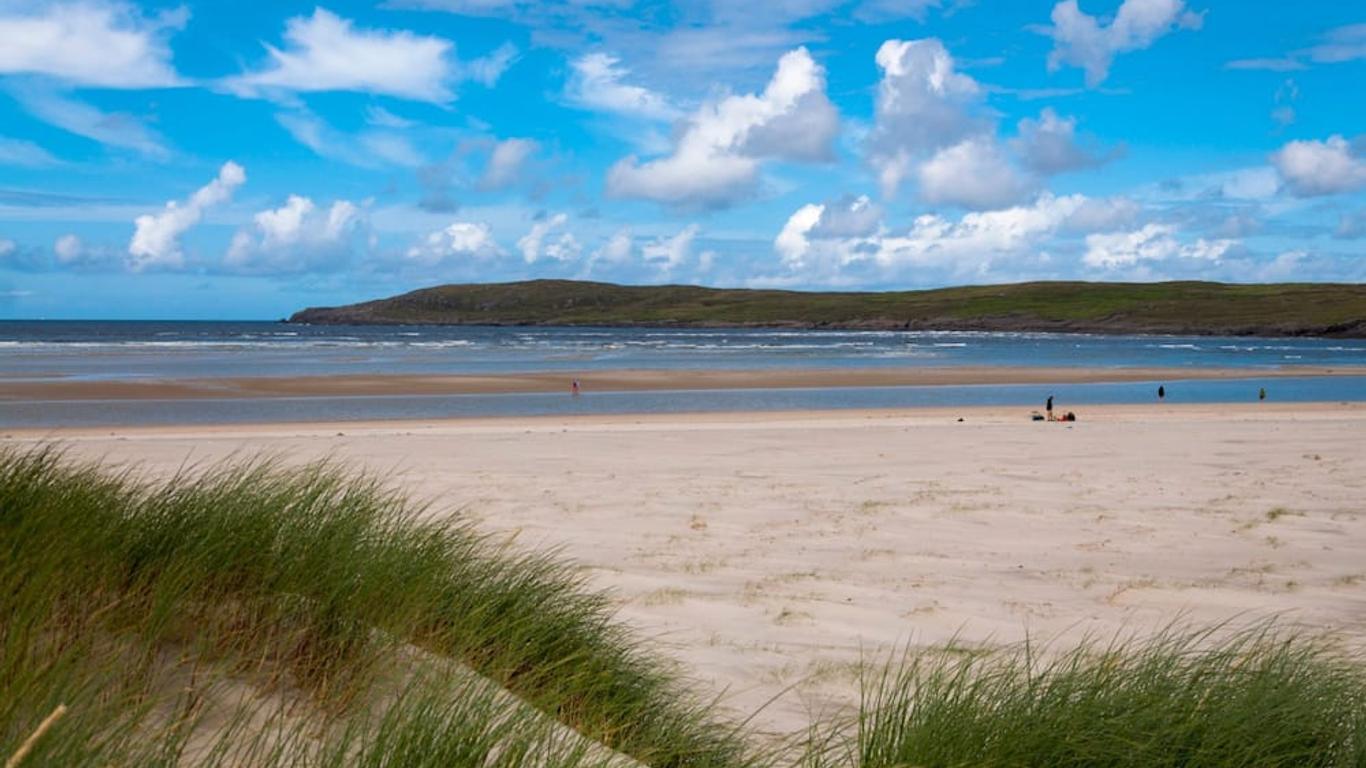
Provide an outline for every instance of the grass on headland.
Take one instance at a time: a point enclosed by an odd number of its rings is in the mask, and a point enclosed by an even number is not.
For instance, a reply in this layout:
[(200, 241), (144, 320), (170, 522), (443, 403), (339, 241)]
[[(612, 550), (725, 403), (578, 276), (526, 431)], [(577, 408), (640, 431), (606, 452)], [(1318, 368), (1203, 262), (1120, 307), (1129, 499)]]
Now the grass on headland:
[(367, 324), (379, 323), (609, 326), (854, 328), (1225, 335), (1366, 337), (1366, 286), (1355, 284), (1225, 284), (1200, 282), (1126, 283), (1042, 282), (883, 292), (819, 292), (755, 289), (724, 289), (682, 285), (632, 286), (569, 280), (534, 280), (509, 283), (435, 286), (392, 297), (342, 307), (306, 309), (293, 315), (291, 322)]
[[(500, 729), (505, 707), (475, 706), (482, 719), (443, 709), (432, 695), (424, 708), (402, 699), (384, 717), (402, 719), (357, 741), (354, 724), (365, 721), (377, 689), (394, 676), (393, 660), (409, 648), (460, 663), (585, 736), (649, 765), (747, 765), (752, 759), (738, 730), (693, 696), (667, 662), (647, 654), (611, 617), (610, 603), (585, 587), (575, 568), (548, 557), (509, 551), (460, 522), (425, 522), (418, 509), (371, 478), (354, 478), (325, 463), (290, 470), (267, 462), (239, 464), (158, 483), (64, 460), (56, 451), (0, 452), (0, 753), (11, 752), (53, 707), (65, 702), (72, 711), (25, 764), (83, 764), (97, 757), (146, 764), (178, 761), (202, 736), (203, 689), (244, 683), (279, 704), (272, 754), (307, 742), (298, 712), (313, 712), (358, 755), (386, 745), (393, 756), (427, 739), (439, 745), (448, 733), (429, 730), (444, 718)], [(227, 708), (218, 727), (261, 732), (260, 701)], [(330, 754), (326, 742), (312, 751), (309, 764)], [(414, 742), (391, 743), (395, 733), (411, 733)]]
[(855, 766), (859, 768), (987, 766), (1353, 767), (1366, 766), (1366, 666), (1324, 641), (1278, 633), (1271, 625), (1240, 630), (1171, 628), (1152, 637), (1118, 639), (1106, 645), (1090, 643), (1056, 653), (1026, 645), (988, 652), (916, 654), (899, 659), (865, 678), (862, 707), (855, 721), (834, 732), (826, 731), (806, 761), (812, 767)]

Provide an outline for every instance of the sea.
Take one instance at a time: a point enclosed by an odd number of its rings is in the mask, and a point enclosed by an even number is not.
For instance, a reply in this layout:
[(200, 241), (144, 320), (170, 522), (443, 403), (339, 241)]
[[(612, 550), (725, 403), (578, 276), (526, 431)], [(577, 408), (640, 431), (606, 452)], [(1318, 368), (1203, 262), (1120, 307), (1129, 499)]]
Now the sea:
[[(1366, 340), (1342, 339), (1086, 335), (1082, 334), (973, 332), (420, 326), (313, 326), (266, 322), (154, 322), (0, 321), (0, 381), (116, 380), (383, 374), (488, 374), (562, 370), (567, 376), (609, 369), (699, 370), (710, 369), (953, 367), (1236, 368), (1246, 379), (1162, 381), (1170, 402), (1208, 403), (1253, 401), (1262, 386), (1276, 402), (1366, 401), (1366, 376), (1257, 377), (1259, 372), (1283, 366), (1366, 366)], [(1050, 394), (1070, 408), (1093, 404), (1151, 402), (1156, 382), (620, 392), (586, 392), (580, 397), (540, 393), (212, 399), (185, 401), (68, 401), (0, 398), (0, 428), (151, 424), (187, 424), (439, 418), (481, 416), (1002, 405), (1036, 406)]]

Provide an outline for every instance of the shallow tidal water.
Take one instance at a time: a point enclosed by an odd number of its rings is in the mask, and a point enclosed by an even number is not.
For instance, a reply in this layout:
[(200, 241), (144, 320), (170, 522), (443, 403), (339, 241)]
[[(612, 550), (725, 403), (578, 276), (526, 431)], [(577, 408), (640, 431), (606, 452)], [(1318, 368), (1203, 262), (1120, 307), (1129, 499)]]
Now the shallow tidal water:
[[(479, 374), (545, 371), (583, 372), (613, 369), (662, 369), (667, 370), (982, 366), (1236, 368), (1246, 379), (1163, 381), (1172, 403), (1253, 402), (1263, 385), (1274, 402), (1366, 401), (1366, 377), (1258, 378), (1258, 371), (1285, 366), (1366, 366), (1366, 340), (1077, 335), (1028, 333), (386, 326), (300, 326), (277, 323), (151, 322), (53, 322), (0, 322), (0, 379), (33, 381), (169, 379), (256, 376), (314, 376), (368, 374)], [(159, 401), (60, 401), (40, 399), (0, 401), (0, 428), (449, 418), (453, 417), (882, 408), (983, 405), (1037, 407), (1052, 393), (1061, 409), (1090, 404), (1152, 402), (1156, 382), (1118, 383), (664, 391), (567, 394), (528, 394), (210, 399)]]

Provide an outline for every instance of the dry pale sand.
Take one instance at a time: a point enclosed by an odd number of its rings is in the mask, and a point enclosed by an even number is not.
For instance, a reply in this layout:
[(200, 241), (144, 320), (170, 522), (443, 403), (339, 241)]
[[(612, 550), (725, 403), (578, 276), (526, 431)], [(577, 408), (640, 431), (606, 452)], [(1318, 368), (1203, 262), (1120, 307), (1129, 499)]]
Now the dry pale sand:
[[(623, 615), (747, 713), (776, 697), (755, 721), (774, 732), (801, 729), (811, 710), (827, 711), (857, 698), (856, 663), (862, 657), (877, 658), (895, 644), (1000, 643), (1032, 636), (1074, 640), (1084, 634), (1150, 630), (1183, 615), (1195, 623), (1278, 614), (1286, 621), (1339, 632), (1356, 644), (1366, 639), (1366, 405), (1088, 407), (1075, 425), (1030, 422), (1017, 410), (751, 414), (495, 420), (421, 424), (280, 425), (48, 433), (69, 441), (72, 452), (171, 471), (185, 464), (268, 450), (296, 460), (331, 455), (364, 464), (447, 509), (458, 508), (527, 547), (558, 547), (587, 566), (593, 583), (616, 591)], [(41, 434), (11, 432), (5, 442), (41, 439)]]
[(570, 381), (578, 378), (586, 392), (616, 391), (899, 386), (981, 384), (1031, 384), (1238, 379), (1251, 381), (1300, 376), (1366, 376), (1366, 366), (1286, 366), (1262, 369), (1208, 368), (975, 367), (970, 366), (819, 369), (709, 370), (605, 370), (444, 375), (396, 375), (376, 374), (282, 377), (241, 377), (186, 379), (126, 379), (0, 378), (0, 400), (112, 400), (336, 396), (490, 394), (567, 391)]

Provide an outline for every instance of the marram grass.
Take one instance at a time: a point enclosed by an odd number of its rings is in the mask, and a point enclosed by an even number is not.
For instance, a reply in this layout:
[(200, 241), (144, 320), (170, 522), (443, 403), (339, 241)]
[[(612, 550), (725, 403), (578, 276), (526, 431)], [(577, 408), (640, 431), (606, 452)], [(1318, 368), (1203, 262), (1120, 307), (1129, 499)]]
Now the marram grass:
[(0, 449), (0, 758), (25, 768), (40, 766), (447, 766), (575, 768), (612, 765), (846, 768), (1112, 766), (1148, 767), (1366, 766), (1366, 665), (1327, 641), (1274, 628), (1178, 630), (1067, 649), (1020, 647), (966, 654), (908, 653), (866, 673), (858, 712), (845, 721), (812, 723), (809, 744), (762, 749), (732, 719), (690, 689), (684, 676), (613, 621), (610, 601), (585, 587), (576, 568), (547, 556), (514, 551), (457, 520), (437, 521), (375, 480), (325, 463), (289, 468), (267, 461), (238, 462), (157, 481), (39, 449)]
[(1150, 637), (1127, 636), (1103, 645), (1091, 642), (1056, 652), (1027, 644), (991, 651), (910, 653), (866, 674), (858, 717), (815, 740), (807, 760), (809, 766), (905, 767), (1120, 766), (1164, 768), (1267, 767), (1366, 767), (1366, 671), (1360, 659), (1323, 640), (1282, 633), (1265, 623), (1249, 628), (1220, 627), (1192, 629), (1174, 625)]
[[(459, 522), (426, 522), (415, 507), (369, 478), (355, 478), (326, 463), (288, 469), (270, 462), (242, 462), (157, 483), (67, 460), (51, 449), (0, 452), (0, 754), (12, 751), (53, 707), (64, 702), (71, 711), (24, 764), (79, 765), (111, 755), (117, 763), (173, 763), (202, 736), (196, 715), (222, 695), (203, 695), (199, 689), (239, 682), (281, 709), (270, 750), (290, 749), (297, 731), (324, 719), (328, 734), (367, 706), (405, 648), (451, 660), (506, 689), (563, 725), (611, 749), (651, 765), (745, 765), (753, 761), (738, 728), (693, 696), (669, 664), (647, 653), (612, 619), (609, 601), (584, 587), (575, 568), (545, 556), (513, 552)], [(401, 701), (393, 717), (406, 717), (405, 725), (377, 730), (391, 740), (396, 730), (427, 739), (421, 725), (451, 714), (436, 705), (417, 709)], [(259, 702), (219, 717), (222, 730), (261, 730)], [(372, 754), (373, 743), (347, 738), (355, 754)], [(252, 754), (255, 762), (272, 763), (278, 755)], [(390, 744), (396, 756), (412, 745)]]

